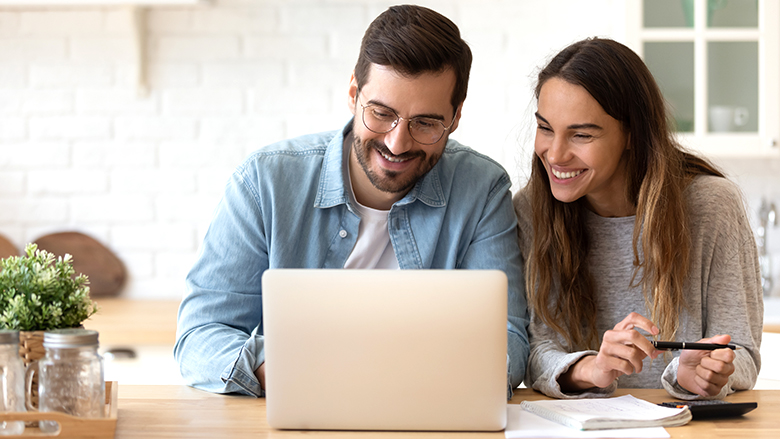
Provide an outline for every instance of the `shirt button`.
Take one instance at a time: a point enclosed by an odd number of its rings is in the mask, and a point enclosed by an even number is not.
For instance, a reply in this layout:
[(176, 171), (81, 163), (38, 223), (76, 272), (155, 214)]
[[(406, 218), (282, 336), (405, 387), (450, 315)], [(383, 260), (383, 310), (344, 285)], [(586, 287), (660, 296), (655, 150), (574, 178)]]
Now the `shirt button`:
[(342, 229), (341, 231), (340, 229), (339, 236), (342, 238), (346, 238), (348, 234), (347, 231)]

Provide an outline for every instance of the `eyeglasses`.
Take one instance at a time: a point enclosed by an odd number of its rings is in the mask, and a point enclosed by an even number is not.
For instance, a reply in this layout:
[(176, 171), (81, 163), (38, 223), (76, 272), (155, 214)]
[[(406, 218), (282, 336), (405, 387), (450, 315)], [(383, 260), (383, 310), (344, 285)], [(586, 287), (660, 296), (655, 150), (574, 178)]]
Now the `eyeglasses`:
[(363, 105), (359, 99), (359, 90), (356, 98), (358, 103), (363, 108), (362, 119), (365, 126), (368, 130), (377, 134), (385, 134), (391, 131), (399, 124), (401, 120), (408, 120), (407, 124), (410, 135), (417, 142), (424, 145), (429, 145), (437, 143), (443, 137), (445, 132), (451, 129), (455, 121), (454, 117), (449, 127), (440, 120), (428, 117), (420, 117), (404, 118), (398, 115), (396, 111), (388, 107), (377, 104), (373, 104)]

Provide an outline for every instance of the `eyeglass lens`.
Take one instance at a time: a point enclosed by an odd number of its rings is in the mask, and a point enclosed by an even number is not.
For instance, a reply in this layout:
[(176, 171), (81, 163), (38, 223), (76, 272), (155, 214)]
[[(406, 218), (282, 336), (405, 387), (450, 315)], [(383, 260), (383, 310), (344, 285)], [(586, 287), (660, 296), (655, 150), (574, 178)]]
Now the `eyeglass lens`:
[[(366, 128), (375, 133), (382, 134), (389, 132), (396, 127), (402, 118), (393, 110), (389, 108), (373, 104), (366, 105), (362, 105), (364, 110), (362, 119)], [(408, 120), (408, 126), (411, 137), (420, 144), (435, 144), (442, 138), (447, 128), (440, 120), (424, 117), (416, 117)]]

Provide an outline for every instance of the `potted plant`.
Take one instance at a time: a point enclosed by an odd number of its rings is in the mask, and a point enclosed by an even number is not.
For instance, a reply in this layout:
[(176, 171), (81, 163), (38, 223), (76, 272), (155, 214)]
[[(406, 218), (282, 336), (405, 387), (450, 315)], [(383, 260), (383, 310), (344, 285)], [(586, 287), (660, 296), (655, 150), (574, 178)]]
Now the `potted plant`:
[(38, 249), (36, 244), (27, 244), (24, 256), (13, 256), (0, 260), (0, 329), (20, 330), (20, 353), (26, 366), (44, 356), (43, 339), (44, 331), (55, 329), (78, 327), (88, 318), (97, 311), (97, 306), (89, 297), (88, 278), (82, 274), (76, 276), (72, 264), (72, 258), (68, 253), (63, 257), (56, 257), (52, 253)]

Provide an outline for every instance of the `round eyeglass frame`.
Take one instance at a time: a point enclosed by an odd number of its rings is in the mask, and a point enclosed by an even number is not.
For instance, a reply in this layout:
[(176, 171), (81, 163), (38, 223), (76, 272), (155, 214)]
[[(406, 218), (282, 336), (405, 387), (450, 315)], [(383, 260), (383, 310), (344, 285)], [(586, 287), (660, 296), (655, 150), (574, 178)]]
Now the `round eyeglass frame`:
[(444, 136), (447, 131), (450, 131), (456, 119), (454, 116), (450, 126), (445, 126), (443, 122), (439, 120), (432, 119), (443, 127), (443, 130), (440, 136), (433, 142), (422, 142), (417, 139), (414, 134), (411, 127), (411, 122), (416, 119), (416, 117), (407, 118), (401, 117), (393, 108), (382, 106), (380, 107), (385, 108), (393, 112), (396, 116), (395, 120), (392, 124), (390, 129), (383, 131), (378, 131), (371, 128), (369, 126), (365, 119), (366, 111), (367, 108), (373, 106), (380, 106), (373, 104), (363, 105), (360, 101), (360, 90), (357, 90), (356, 97), (356, 102), (363, 108), (361, 119), (365, 127), (370, 131), (377, 134), (385, 134), (390, 132), (398, 126), (401, 120), (407, 120), (407, 128), (411, 137), (418, 143), (425, 145), (432, 145), (438, 143)]

